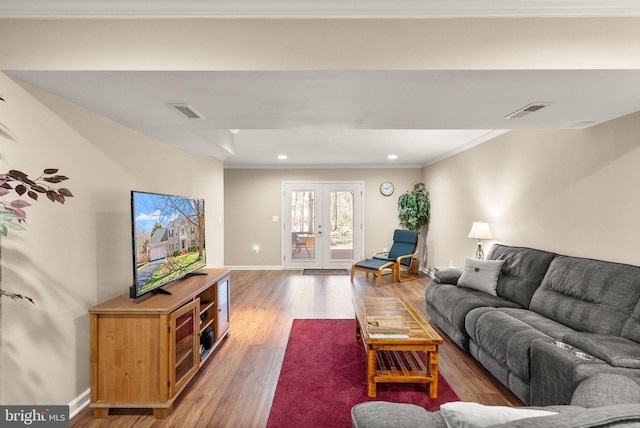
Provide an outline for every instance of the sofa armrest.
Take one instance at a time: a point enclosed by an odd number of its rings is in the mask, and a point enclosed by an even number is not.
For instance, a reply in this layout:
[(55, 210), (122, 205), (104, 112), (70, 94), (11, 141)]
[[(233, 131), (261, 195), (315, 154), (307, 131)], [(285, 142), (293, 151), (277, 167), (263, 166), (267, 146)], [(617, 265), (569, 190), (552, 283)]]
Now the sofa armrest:
[(637, 369), (640, 368), (640, 344), (631, 340), (615, 336), (604, 335), (589, 333), (577, 332), (566, 335), (563, 339), (563, 341), (582, 350), (591, 355), (606, 362), (615, 367), (633, 368)]
[(633, 379), (624, 375), (609, 373), (600, 373), (589, 377), (581, 382), (575, 390), (572, 396), (571, 405), (589, 408), (621, 404), (636, 404), (640, 403), (640, 379)]
[(449, 270), (444, 270), (436, 272), (434, 276), (435, 276), (434, 280), (439, 283), (444, 283), (453, 285), (457, 285), (457, 283), (463, 271), (462, 269), (447, 269)]

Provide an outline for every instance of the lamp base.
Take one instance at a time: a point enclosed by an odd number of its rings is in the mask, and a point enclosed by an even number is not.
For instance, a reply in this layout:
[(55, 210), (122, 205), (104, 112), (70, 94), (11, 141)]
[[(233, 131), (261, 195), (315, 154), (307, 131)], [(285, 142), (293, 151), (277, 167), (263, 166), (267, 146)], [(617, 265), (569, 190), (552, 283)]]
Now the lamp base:
[(476, 252), (476, 258), (479, 259), (484, 259), (484, 253), (483, 249), (482, 244), (481, 242), (478, 242), (478, 246)]

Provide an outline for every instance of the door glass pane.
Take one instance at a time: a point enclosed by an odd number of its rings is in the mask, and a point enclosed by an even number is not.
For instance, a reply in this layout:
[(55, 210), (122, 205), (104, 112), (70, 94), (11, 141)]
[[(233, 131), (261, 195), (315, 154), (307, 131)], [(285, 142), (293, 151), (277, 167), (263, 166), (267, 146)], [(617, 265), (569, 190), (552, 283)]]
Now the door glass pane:
[(354, 219), (354, 196), (352, 191), (330, 191), (331, 242), (330, 247), (331, 260), (353, 260), (354, 256), (354, 243), (353, 239)]
[(291, 201), (292, 249), (292, 260), (310, 260), (315, 259), (314, 231), (315, 223), (314, 213), (315, 191), (293, 191), (291, 194)]

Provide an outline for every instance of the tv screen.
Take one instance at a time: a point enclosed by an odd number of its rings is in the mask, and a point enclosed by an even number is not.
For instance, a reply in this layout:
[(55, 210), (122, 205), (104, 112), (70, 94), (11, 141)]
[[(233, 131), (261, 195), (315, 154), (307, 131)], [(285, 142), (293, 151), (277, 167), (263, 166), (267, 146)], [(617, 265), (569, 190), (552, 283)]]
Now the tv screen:
[(159, 292), (161, 286), (190, 274), (206, 265), (204, 199), (131, 191), (131, 199), (134, 282), (130, 294), (134, 299), (152, 291)]

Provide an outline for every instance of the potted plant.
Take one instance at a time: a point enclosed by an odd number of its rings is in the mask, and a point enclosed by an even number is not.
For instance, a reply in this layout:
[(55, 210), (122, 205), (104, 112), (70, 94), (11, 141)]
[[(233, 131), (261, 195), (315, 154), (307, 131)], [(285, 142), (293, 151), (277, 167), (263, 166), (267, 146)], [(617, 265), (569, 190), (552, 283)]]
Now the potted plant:
[[(400, 226), (410, 230), (420, 231), (425, 228), (425, 236), (428, 225), (430, 218), (430, 205), (429, 194), (424, 183), (418, 182), (411, 191), (408, 191), (399, 197), (398, 203)], [(419, 266), (419, 261), (413, 258), (410, 270), (413, 273), (417, 273)], [(422, 246), (426, 249), (426, 245)]]

